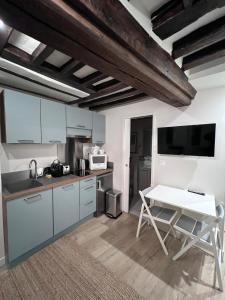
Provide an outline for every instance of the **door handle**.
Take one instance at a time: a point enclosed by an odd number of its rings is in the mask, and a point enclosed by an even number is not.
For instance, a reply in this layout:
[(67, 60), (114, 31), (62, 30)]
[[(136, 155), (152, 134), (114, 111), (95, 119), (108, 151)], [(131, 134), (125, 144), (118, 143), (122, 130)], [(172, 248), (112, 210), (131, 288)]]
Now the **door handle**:
[(69, 184), (71, 185), (63, 186), (62, 189), (67, 190), (71, 190), (72, 187), (73, 189), (73, 184)]
[(93, 200), (88, 202), (84, 205), (87, 206), (93, 203), (94, 201)]

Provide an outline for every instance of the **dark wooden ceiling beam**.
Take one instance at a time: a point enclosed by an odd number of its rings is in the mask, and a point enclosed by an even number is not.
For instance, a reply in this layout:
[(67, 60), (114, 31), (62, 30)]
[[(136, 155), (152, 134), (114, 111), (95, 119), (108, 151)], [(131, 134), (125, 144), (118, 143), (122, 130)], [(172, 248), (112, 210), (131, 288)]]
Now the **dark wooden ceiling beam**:
[(81, 83), (86, 86), (90, 86), (91, 85), (108, 77), (108, 75), (106, 75), (98, 71), (97, 71), (93, 73), (82, 79), (81, 78)]
[(91, 102), (91, 101), (103, 96), (107, 95), (111, 93), (113, 93), (127, 87), (124, 83), (120, 82), (119, 82), (115, 84), (107, 87), (106, 88), (99, 91), (95, 93), (94, 94), (81, 99), (75, 100), (69, 103), (72, 104), (70, 105), (75, 104), (86, 103)]
[(40, 43), (38, 47), (33, 51), (32, 56), (32, 64), (35, 65), (41, 65), (45, 60), (46, 59), (53, 53), (54, 49), (42, 43)]
[(139, 93), (139, 94), (124, 99), (120, 99), (116, 101), (111, 102), (106, 104), (98, 105), (91, 107), (90, 106), (90, 110), (98, 111), (112, 108), (118, 106), (124, 105), (126, 104), (130, 104), (135, 102), (139, 102), (145, 100), (150, 97), (143, 93)]
[[(51, 1), (28, 1), (23, 0), (19, 1), (13, 0), (8, 1), (1, 0), (1, 14), (8, 24), (50, 46), (101, 71), (106, 73), (123, 82), (134, 87), (167, 103), (180, 102), (180, 106), (190, 104), (191, 100), (194, 96), (196, 92), (193, 87), (189, 84), (187, 79), (184, 75), (183, 86), (179, 88), (176, 82), (172, 81), (165, 75), (156, 70), (157, 62), (153, 66), (149, 66), (136, 55), (110, 36), (105, 31), (101, 30), (90, 20), (85, 17), (62, 1), (57, 0)], [(165, 56), (169, 59), (164, 60), (164, 66), (167, 74), (176, 73), (179, 69), (177, 65), (174, 71), (170, 66), (171, 62), (171, 58)], [(165, 52), (159, 47), (158, 46), (152, 54), (155, 59), (159, 60), (158, 55)], [(109, 2), (113, 5), (119, 5), (119, 9), (127, 11), (119, 1), (114, 0)], [(121, 17), (119, 17), (117, 22), (121, 21)]]
[(84, 67), (84, 64), (77, 60), (72, 59), (70, 60), (66, 63), (66, 64), (61, 67), (60, 74), (61, 77), (67, 77), (73, 75), (73, 73), (74, 73), (83, 67)]
[[(182, 1), (170, 0), (165, 8), (165, 5), (158, 9), (151, 17), (153, 27), (153, 31), (162, 39), (168, 38), (169, 37), (192, 23), (196, 21), (207, 13), (218, 8), (225, 6), (225, 0), (200, 0), (196, 1), (191, 5), (185, 7), (182, 5)], [(171, 4), (171, 6), (168, 5)]]
[(84, 103), (82, 103), (78, 106), (83, 107), (91, 107), (99, 105), (107, 104), (110, 102), (111, 102), (123, 99), (128, 97), (135, 96), (141, 93), (135, 89), (131, 88), (131, 89), (120, 92), (96, 99), (90, 102)]
[(193, 53), (201, 49), (209, 46), (224, 39), (225, 39), (225, 17), (222, 17), (198, 29), (186, 36), (177, 41), (173, 44), (173, 50), (172, 54), (175, 59), (179, 57), (188, 55)]
[(83, 87), (72, 78), (65, 78), (63, 79), (56, 73), (52, 70), (51, 69), (39, 66), (34, 66), (32, 62), (32, 56), (27, 53), (24, 51), (11, 45), (9, 45), (3, 50), (2, 55), (2, 57), (17, 64), (32, 70), (38, 73), (40, 73), (46, 76), (59, 81), (70, 86), (85, 92), (89, 93), (93, 93), (93, 90)]
[(196, 90), (189, 84), (186, 76), (173, 60), (170, 55), (159, 46), (143, 29), (138, 23), (123, 6), (119, 1), (107, 1), (97, 0), (93, 1), (79, 0), (68, 0), (68, 2), (72, 4), (74, 8), (80, 11), (82, 15), (83, 15), (90, 20), (97, 26), (102, 29), (137, 56), (140, 59), (156, 70), (160, 75), (164, 76), (172, 83), (184, 92), (193, 97), (194, 97)]
[(196, 67), (209, 62), (213, 60), (218, 59), (225, 56), (225, 40), (224, 40), (198, 51), (188, 56), (184, 57), (183, 62), (183, 69), (186, 70)]
[(13, 29), (5, 24), (4, 23), (1, 29), (0, 27), (0, 55), (2, 51), (7, 44)]

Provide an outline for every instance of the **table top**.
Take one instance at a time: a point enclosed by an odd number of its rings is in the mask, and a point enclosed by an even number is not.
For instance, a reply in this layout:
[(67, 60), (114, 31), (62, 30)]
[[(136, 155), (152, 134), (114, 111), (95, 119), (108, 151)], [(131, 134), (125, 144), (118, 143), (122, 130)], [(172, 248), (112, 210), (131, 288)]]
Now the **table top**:
[(186, 190), (181, 189), (162, 185), (158, 185), (153, 189), (148, 193), (147, 193), (145, 197), (167, 204), (175, 206), (184, 209), (197, 213), (208, 216), (212, 217), (216, 217), (216, 210), (215, 197), (212, 195), (201, 195), (189, 192)]

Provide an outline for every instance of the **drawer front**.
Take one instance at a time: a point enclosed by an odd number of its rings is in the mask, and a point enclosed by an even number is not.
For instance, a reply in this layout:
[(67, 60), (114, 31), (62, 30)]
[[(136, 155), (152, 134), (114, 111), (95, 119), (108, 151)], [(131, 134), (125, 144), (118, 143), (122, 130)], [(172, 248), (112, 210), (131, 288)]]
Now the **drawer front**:
[(22, 198), (10, 201), (7, 204), (7, 216), (8, 238), (8, 252), (9, 262), (10, 262), (37, 246), (44, 242), (53, 237), (53, 222), (52, 199), (52, 189), (38, 194), (34, 194), (25, 198)]
[(64, 186), (53, 189), (53, 200), (54, 220), (54, 235), (55, 235), (61, 232), (79, 221), (79, 183), (72, 183), (74, 184), (69, 184)]
[(82, 189), (91, 185), (97, 184), (96, 183), (96, 177), (93, 177), (85, 179), (81, 181), (80, 182), (80, 188)]
[(80, 219), (82, 219), (88, 216), (96, 211), (96, 184), (89, 186), (84, 188), (80, 190)]

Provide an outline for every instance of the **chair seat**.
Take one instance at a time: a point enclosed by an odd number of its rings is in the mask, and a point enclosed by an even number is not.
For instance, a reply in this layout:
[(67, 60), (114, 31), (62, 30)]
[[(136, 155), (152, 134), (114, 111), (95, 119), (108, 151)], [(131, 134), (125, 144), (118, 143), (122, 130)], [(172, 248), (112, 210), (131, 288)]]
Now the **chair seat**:
[(176, 215), (176, 211), (172, 209), (165, 208), (157, 206), (152, 206), (150, 209), (150, 211), (152, 215), (155, 219), (159, 219), (161, 220), (168, 221), (168, 222)]
[[(189, 235), (197, 236), (208, 224), (204, 222), (198, 221), (195, 219), (188, 216), (182, 214), (174, 226), (175, 229), (179, 231), (183, 232)], [(204, 242), (210, 243), (210, 233), (208, 233), (202, 237), (201, 240), (206, 241)]]

